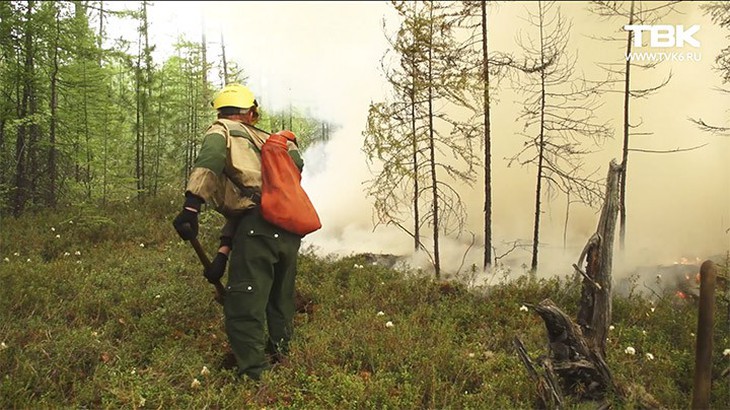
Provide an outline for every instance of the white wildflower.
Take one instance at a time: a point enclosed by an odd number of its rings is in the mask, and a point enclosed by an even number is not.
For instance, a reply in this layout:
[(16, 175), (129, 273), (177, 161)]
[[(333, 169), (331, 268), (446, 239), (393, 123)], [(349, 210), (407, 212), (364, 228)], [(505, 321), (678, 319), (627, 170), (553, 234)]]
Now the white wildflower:
[(167, 262), (171, 262), (171, 258), (167, 258)]
[(51, 227), (51, 231), (54, 232), (55, 232), (55, 228), (53, 227)]
[(76, 264), (81, 264), (81, 262), (82, 261), (78, 260), (77, 259)]
[(385, 282), (381, 281), (380, 283), (381, 285), (385, 285)]
[(652, 313), (656, 311), (654, 310), (657, 308), (653, 307), (650, 309)]
[(66, 257), (70, 256), (70, 253), (68, 252), (64, 252), (63, 256)]
[(136, 368), (133, 368), (130, 373), (130, 374), (135, 375), (136, 373)]
[(646, 353), (646, 359), (652, 361), (650, 360), (654, 360), (654, 355), (650, 353)]
[(0, 350), (4, 350), (8, 348), (8, 346), (5, 342), (1, 342), (0, 345)]
[(159, 295), (158, 293), (155, 297), (156, 299), (160, 299), (161, 297), (160, 293)]
[(201, 385), (200, 381), (196, 378), (195, 377), (191, 383), (190, 387), (194, 389), (196, 389), (200, 387)]
[(19, 253), (17, 252), (16, 251), (13, 255), (17, 257), (18, 255), (19, 257)]
[(26, 262), (31, 262), (31, 260), (29, 257)]
[(642, 331), (642, 333), (645, 337), (647, 335), (647, 331), (643, 330), (645, 331)]
[(382, 311), (378, 311), (380, 312), (377, 312), (377, 316), (383, 316), (386, 314)]
[(145, 246), (145, 244), (144, 243), (140, 243), (139, 247), (140, 246), (142, 248), (146, 247)]
[(388, 323), (387, 321), (385, 325), (387, 328), (391, 328), (395, 326), (394, 325), (392, 321), (388, 321)]
[(529, 309), (526, 307), (528, 306), (522, 305), (519, 310), (522, 311), (527, 312)]
[(73, 253), (77, 256), (80, 256), (81, 254), (82, 253), (78, 250)]
[(475, 354), (473, 353), (468, 353), (468, 357), (470, 358), (474, 358), (475, 356)]
[(634, 355), (636, 352), (635, 348), (634, 348), (630, 346), (625, 349), (625, 353), (630, 355)]
[(615, 328), (615, 326), (614, 325), (610, 325), (609, 328), (609, 330), (614, 330)]
[(723, 352), (723, 356), (729, 356), (730, 358), (730, 347), (729, 349), (725, 349)]
[(73, 224), (74, 223), (71, 219), (69, 222), (69, 224)]
[(58, 239), (60, 239), (60, 237), (61, 239), (60, 234), (56, 234), (58, 235), (54, 236)]
[(4, 262), (10, 262), (9, 258), (5, 257), (4, 260)]
[(202, 376), (206, 376), (210, 374), (210, 372), (207, 366), (203, 366), (203, 367), (200, 372), (200, 373)]

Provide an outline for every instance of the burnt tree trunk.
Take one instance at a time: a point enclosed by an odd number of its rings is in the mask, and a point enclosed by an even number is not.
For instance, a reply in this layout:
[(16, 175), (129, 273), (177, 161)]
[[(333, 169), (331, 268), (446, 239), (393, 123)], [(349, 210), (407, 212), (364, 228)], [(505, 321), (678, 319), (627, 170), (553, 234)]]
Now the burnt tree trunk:
[[(582, 291), (577, 322), (576, 324), (549, 299), (545, 299), (539, 305), (529, 305), (544, 321), (548, 334), (550, 354), (548, 358), (543, 358), (540, 363), (544, 373), (538, 374), (523, 349), (519, 349), (520, 343), (518, 338), (515, 342), (521, 358), (533, 378), (538, 380), (538, 389), (542, 403), (546, 407), (561, 406), (563, 392), (581, 400), (600, 400), (605, 398), (608, 392), (614, 390), (613, 379), (609, 368), (605, 361), (605, 339), (611, 319), (611, 275), (614, 235), (619, 203), (619, 179), (621, 168), (615, 161), (610, 161), (604, 203), (596, 232), (589, 240), (574, 268), (583, 275)], [(581, 270), (580, 265), (586, 260), (586, 271)]]
[[(612, 271), (613, 247), (617, 217), (619, 209), (619, 184), (622, 167), (611, 161), (608, 173), (604, 203), (596, 232), (589, 240), (582, 252), (577, 265), (573, 266), (583, 275), (582, 292), (577, 320), (590, 347), (596, 349), (605, 357), (605, 345), (606, 337), (611, 320), (612, 310), (611, 293)], [(585, 259), (586, 265), (585, 272), (581, 271), (580, 267)]]

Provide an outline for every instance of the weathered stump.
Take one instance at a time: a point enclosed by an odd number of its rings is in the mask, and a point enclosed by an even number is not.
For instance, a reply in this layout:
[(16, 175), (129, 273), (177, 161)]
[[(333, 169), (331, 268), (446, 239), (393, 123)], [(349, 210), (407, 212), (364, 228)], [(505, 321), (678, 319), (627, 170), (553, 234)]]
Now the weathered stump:
[[(611, 161), (607, 178), (604, 201), (596, 232), (588, 241), (581, 254), (578, 262), (574, 267), (584, 276), (579, 311), (577, 315), (577, 320), (590, 346), (597, 349), (604, 357), (606, 339), (612, 316), (612, 302), (611, 298), (613, 247), (616, 222), (620, 205), (619, 198), (619, 184), (621, 167), (615, 161)], [(585, 272), (579, 270), (585, 259), (586, 265)]]
[[(612, 309), (611, 300), (611, 276), (614, 235), (619, 206), (619, 182), (621, 167), (611, 160), (608, 173), (604, 203), (596, 232), (589, 240), (574, 267), (583, 277), (579, 310), (576, 323), (547, 298), (537, 305), (529, 305), (543, 320), (547, 329), (550, 354), (539, 362), (545, 373), (539, 375), (518, 338), (515, 342), (519, 355), (533, 378), (538, 382), (538, 392), (544, 407), (560, 407), (565, 393), (580, 400), (602, 400), (614, 387), (611, 372), (604, 359), (606, 337), (611, 320)], [(586, 270), (580, 269), (585, 260)]]

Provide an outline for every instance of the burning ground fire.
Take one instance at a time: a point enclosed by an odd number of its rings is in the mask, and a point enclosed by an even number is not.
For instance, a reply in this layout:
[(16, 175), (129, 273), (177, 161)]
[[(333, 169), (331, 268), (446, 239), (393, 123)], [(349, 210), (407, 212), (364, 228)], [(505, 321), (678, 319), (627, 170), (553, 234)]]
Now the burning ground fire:
[[(704, 260), (699, 257), (682, 257), (667, 264), (652, 266), (643, 266), (634, 269), (629, 278), (624, 280), (625, 283), (620, 284), (619, 288), (626, 290), (635, 285), (635, 291), (643, 293), (647, 296), (658, 296), (670, 292), (680, 300), (688, 301), (695, 301), (699, 296), (699, 274), (700, 266)], [(634, 285), (630, 282), (634, 280)]]
[(676, 290), (675, 295), (682, 300), (694, 300), (698, 298), (699, 294), (700, 275), (699, 270), (702, 261), (699, 257), (695, 257), (693, 260), (688, 258), (683, 257), (673, 263), (675, 265), (693, 266), (696, 271), (694, 274), (688, 273), (684, 273), (684, 281), (678, 280), (677, 283), (678, 290)]

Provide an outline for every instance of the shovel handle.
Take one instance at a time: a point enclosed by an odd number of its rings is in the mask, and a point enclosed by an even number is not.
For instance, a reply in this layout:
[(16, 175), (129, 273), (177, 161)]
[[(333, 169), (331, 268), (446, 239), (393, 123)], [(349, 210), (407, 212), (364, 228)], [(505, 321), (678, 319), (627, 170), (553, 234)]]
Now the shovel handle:
[[(203, 265), (206, 270), (211, 267), (211, 262), (197, 238), (192, 238), (190, 242), (194, 249), (199, 259)], [(216, 292), (215, 301), (222, 305), (225, 294), (225, 289), (219, 279), (212, 284), (215, 286)]]

